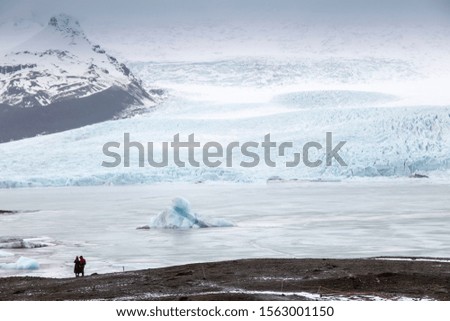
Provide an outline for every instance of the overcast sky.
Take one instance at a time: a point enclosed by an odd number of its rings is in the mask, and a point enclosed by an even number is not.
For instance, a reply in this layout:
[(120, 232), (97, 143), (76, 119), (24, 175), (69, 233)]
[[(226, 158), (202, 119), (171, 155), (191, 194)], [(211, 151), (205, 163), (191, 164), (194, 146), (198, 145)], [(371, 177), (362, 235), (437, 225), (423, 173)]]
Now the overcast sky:
[(81, 20), (88, 20), (91, 24), (95, 18), (100, 22), (111, 20), (116, 20), (134, 22), (156, 22), (167, 21), (171, 23), (215, 20), (238, 21), (279, 21), (300, 19), (306, 21), (315, 21), (326, 25), (329, 21), (347, 23), (383, 23), (387, 21), (418, 22), (438, 22), (450, 21), (450, 0), (281, 0), (127, 0), (123, 1), (111, 0), (0, 0), (0, 11), (2, 16), (33, 16), (38, 19), (45, 20), (52, 14), (63, 12), (76, 16)]
[(30, 37), (48, 23), (50, 16), (61, 13), (70, 14), (79, 20), (89, 39), (104, 46), (119, 56), (134, 60), (153, 59), (186, 59), (189, 55), (200, 59), (201, 53), (218, 57), (239, 55), (296, 53), (313, 51), (342, 53), (341, 49), (353, 52), (366, 50), (367, 54), (373, 54), (375, 48), (383, 54), (389, 46), (397, 51), (423, 51), (425, 56), (430, 56), (429, 48), (440, 48), (446, 53), (450, 42), (450, 0), (121, 0), (0, 0), (0, 52), (7, 51)]

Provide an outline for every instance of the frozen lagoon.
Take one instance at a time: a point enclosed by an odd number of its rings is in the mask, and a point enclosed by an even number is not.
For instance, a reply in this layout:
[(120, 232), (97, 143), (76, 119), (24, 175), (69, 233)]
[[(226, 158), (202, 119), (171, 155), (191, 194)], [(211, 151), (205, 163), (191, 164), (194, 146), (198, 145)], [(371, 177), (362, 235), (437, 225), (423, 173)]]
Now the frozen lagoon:
[[(444, 181), (409, 179), (373, 179), (336, 182), (303, 182), (260, 184), (214, 183), (202, 184), (171, 184), (14, 189), (0, 191), (1, 209), (25, 211), (17, 214), (0, 215), (0, 237), (43, 239), (46, 246), (30, 248), (0, 248), (0, 263), (13, 263), (21, 256), (37, 260), (41, 269), (30, 271), (0, 269), (0, 276), (25, 275), (60, 277), (73, 277), (73, 260), (76, 255), (83, 255), (88, 259), (87, 274), (160, 267), (197, 262), (259, 257), (302, 258), (314, 257), (349, 258), (387, 255), (402, 256), (448, 257), (450, 252), (450, 200), (450, 185)], [(191, 229), (161, 229), (139, 230), (135, 228), (149, 223), (151, 218), (169, 207), (173, 198), (179, 196), (189, 199), (194, 211), (206, 218), (222, 218), (235, 223), (234, 227)]]

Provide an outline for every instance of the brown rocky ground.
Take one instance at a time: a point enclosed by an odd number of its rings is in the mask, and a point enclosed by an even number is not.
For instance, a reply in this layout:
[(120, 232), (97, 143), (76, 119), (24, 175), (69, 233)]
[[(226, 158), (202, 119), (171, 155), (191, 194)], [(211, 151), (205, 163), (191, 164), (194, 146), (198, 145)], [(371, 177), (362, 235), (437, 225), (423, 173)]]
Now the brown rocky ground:
[(13, 277), (0, 279), (0, 300), (333, 300), (337, 299), (366, 300), (379, 299), (396, 300), (404, 298), (415, 299), (450, 300), (450, 260), (423, 261), (418, 259), (406, 260), (380, 259), (252, 259), (187, 265), (120, 273), (87, 276), (83, 278), (60, 279), (27, 277)]

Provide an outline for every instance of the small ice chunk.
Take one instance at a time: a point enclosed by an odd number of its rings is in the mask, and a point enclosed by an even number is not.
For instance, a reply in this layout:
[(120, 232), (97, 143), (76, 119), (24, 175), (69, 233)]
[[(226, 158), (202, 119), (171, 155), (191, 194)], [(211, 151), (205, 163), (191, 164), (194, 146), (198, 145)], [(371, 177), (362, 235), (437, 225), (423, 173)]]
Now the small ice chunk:
[(0, 269), (15, 270), (35, 270), (39, 269), (39, 264), (36, 260), (29, 258), (24, 257), (20, 257), (15, 263), (1, 263), (0, 265)]
[(43, 247), (54, 246), (53, 240), (47, 237), (19, 238), (21, 237), (0, 237), (0, 249), (27, 249), (38, 248)]
[(6, 257), (13, 256), (13, 254), (5, 251), (1, 251), (0, 249), (0, 257)]

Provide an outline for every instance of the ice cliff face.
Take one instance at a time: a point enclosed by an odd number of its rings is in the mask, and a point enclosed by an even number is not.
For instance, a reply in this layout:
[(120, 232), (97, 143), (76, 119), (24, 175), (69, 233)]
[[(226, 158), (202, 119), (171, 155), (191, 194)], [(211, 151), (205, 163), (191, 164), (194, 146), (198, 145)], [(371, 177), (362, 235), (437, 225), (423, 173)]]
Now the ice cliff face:
[[(0, 65), (0, 109), (3, 113), (0, 122), (3, 128), (0, 132), (0, 142), (70, 129), (126, 115), (131, 106), (150, 107), (155, 106), (155, 96), (144, 89), (140, 80), (135, 77), (126, 66), (96, 44), (92, 44), (86, 36), (77, 20), (67, 15), (61, 14), (51, 18), (47, 26), (40, 32), (2, 57)], [(68, 123), (66, 117), (85, 120)], [(37, 107), (48, 107), (27, 112), (16, 109), (33, 109)], [(36, 127), (31, 130), (17, 131), (19, 127)], [(41, 123), (39, 127), (29, 125), (31, 120)], [(17, 130), (6, 130), (7, 124), (13, 125)], [(50, 125), (50, 118), (61, 126)]]

